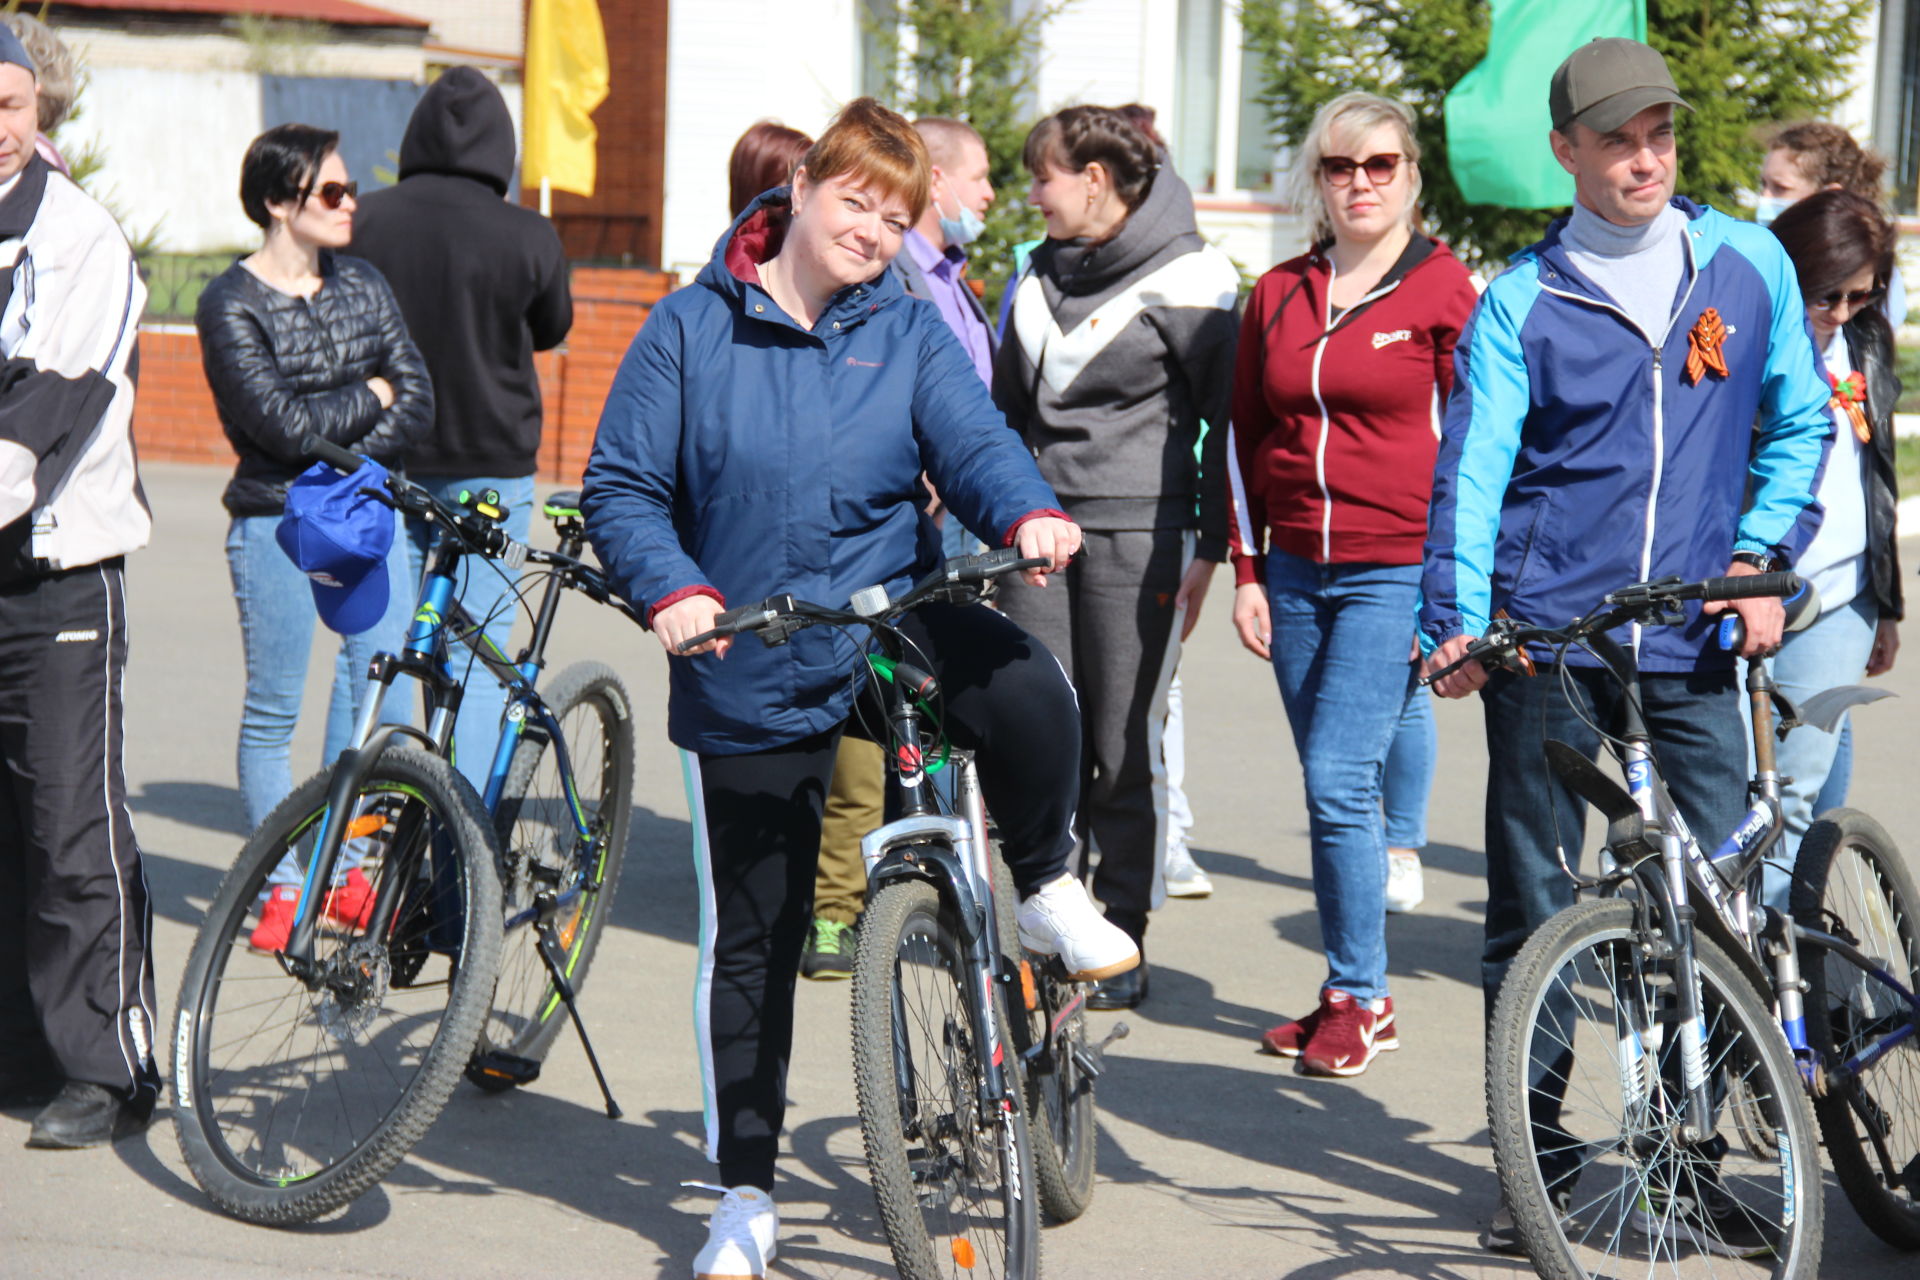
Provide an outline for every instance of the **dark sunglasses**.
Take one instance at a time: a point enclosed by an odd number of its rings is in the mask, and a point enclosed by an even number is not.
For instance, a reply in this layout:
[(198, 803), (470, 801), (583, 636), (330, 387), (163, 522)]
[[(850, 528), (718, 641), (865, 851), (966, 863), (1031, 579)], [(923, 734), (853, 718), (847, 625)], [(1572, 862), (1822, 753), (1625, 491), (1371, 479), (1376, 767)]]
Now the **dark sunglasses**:
[(1381, 153), (1360, 161), (1346, 157), (1326, 156), (1320, 159), (1320, 171), (1332, 187), (1343, 187), (1351, 184), (1356, 170), (1364, 169), (1370, 181), (1377, 186), (1391, 182), (1402, 158), (1398, 153)]
[(358, 189), (357, 182), (340, 182), (330, 181), (320, 185), (313, 193), (328, 210), (338, 210), (347, 199), (352, 198), (357, 199)]
[(1810, 303), (1813, 308), (1825, 312), (1830, 312), (1844, 302), (1856, 310), (1864, 308), (1878, 301), (1884, 292), (1883, 287), (1877, 286), (1869, 289), (1844, 293), (1835, 292)]

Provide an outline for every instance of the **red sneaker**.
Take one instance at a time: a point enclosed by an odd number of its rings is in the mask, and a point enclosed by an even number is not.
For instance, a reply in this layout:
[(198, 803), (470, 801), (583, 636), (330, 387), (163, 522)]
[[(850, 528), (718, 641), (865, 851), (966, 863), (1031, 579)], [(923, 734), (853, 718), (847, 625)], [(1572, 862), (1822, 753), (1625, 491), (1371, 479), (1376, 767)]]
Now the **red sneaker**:
[[(1298, 1058), (1321, 1020), (1324, 1004), (1323, 994), (1323, 1004), (1302, 1018), (1283, 1023), (1266, 1031), (1262, 1038), (1262, 1048), (1266, 1052), (1289, 1059)], [(1373, 1010), (1376, 1016), (1374, 1045), (1377, 1051), (1398, 1050), (1399, 1045), (1391, 995), (1373, 1001)]]
[(285, 949), (294, 922), (300, 891), (297, 885), (278, 885), (273, 887), (260, 909), (259, 920), (249, 939), (249, 945), (255, 952), (278, 953)]
[(358, 867), (350, 869), (344, 881), (328, 895), (325, 910), (327, 917), (352, 928), (364, 930), (370, 922), (374, 908), (376, 895), (373, 887)]
[(1299, 1068), (1304, 1074), (1348, 1077), (1360, 1075), (1381, 1049), (1378, 1040), (1379, 1021), (1385, 1014), (1341, 991), (1328, 989), (1323, 994), (1316, 1024), (1299, 1056)]

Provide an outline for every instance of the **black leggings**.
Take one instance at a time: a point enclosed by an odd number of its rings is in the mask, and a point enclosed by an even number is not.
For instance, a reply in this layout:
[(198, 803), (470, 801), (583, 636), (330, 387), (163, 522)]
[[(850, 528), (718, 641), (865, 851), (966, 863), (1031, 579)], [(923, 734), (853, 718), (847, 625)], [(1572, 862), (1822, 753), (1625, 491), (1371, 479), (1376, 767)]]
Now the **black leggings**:
[[(824, 798), (841, 728), (768, 750), (735, 755), (688, 755), (696, 857), (702, 887), (701, 960), (696, 996), (696, 1021), (705, 1087), (707, 1147), (725, 1185), (770, 1189), (783, 1119), (799, 957), (810, 920)], [(1004, 617), (984, 607), (934, 604), (915, 611), (901, 627), (926, 654), (944, 690), (945, 728), (955, 745), (976, 752), (982, 789), (995, 818), (1016, 886), (1023, 895), (1062, 873), (1073, 845), (1072, 824), (1078, 788), (1080, 725), (1072, 688), (1051, 653)], [(866, 722), (884, 725), (883, 710), (870, 693), (863, 695)], [(865, 737), (860, 714), (841, 727)]]

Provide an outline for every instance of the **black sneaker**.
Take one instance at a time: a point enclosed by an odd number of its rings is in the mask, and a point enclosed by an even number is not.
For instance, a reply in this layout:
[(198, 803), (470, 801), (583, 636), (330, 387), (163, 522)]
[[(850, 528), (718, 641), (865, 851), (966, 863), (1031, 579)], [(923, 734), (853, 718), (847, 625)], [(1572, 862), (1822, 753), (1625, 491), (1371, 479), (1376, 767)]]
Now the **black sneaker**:
[(1722, 1185), (1715, 1170), (1684, 1179), (1698, 1194), (1666, 1193), (1651, 1184), (1637, 1201), (1629, 1219), (1636, 1230), (1646, 1235), (1723, 1257), (1746, 1258), (1768, 1256), (1778, 1252), (1782, 1231), (1778, 1222), (1734, 1197)]
[(856, 946), (856, 933), (853, 925), (817, 917), (812, 921), (801, 959), (801, 973), (807, 978), (815, 980), (843, 980), (851, 977)]
[(52, 1103), (40, 1112), (33, 1123), (26, 1145), (32, 1148), (55, 1149), (82, 1149), (104, 1144), (143, 1131), (151, 1120), (154, 1099), (151, 1091), (143, 1090), (130, 1100), (108, 1087), (69, 1079)]
[[(1503, 1197), (1493, 1218), (1480, 1234), (1479, 1243), (1487, 1251), (1503, 1255), (1522, 1256), (1526, 1253), (1513, 1216)], [(1570, 1222), (1571, 1186), (1566, 1186), (1549, 1193), (1549, 1197), (1558, 1212), (1563, 1230)]]

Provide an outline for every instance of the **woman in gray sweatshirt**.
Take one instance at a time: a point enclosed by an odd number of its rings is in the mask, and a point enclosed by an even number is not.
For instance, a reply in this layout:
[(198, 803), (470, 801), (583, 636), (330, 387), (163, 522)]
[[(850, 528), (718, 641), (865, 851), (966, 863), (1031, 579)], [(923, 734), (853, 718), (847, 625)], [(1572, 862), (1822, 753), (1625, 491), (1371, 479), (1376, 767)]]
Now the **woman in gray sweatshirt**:
[[(1086, 536), (1086, 555), (1047, 588), (1013, 587), (1003, 593), (1005, 613), (1049, 646), (1076, 684), (1084, 725), (1078, 817), (1082, 861), (1090, 841), (1102, 851), (1093, 884), (1110, 920), (1143, 942), (1149, 910), (1165, 898), (1160, 859), (1168, 808), (1161, 745), (1167, 694), (1182, 640), (1194, 625), (1213, 569), (1226, 555), (1225, 429), (1234, 364), (1240, 274), (1229, 259), (1197, 234), (1191, 193), (1160, 150), (1119, 112), (1099, 107), (1070, 107), (1040, 122), (1027, 140), (1024, 161), (1034, 178), (1030, 199), (1046, 219), (1048, 234), (1015, 284), (1012, 308), (995, 365), (994, 398), (1035, 452), (1042, 472)], [(1144, 965), (1098, 986), (1089, 1003), (1096, 1008), (1133, 1008), (1147, 995)], [(1213, 424), (1197, 462), (1194, 453), (1204, 422)]]

